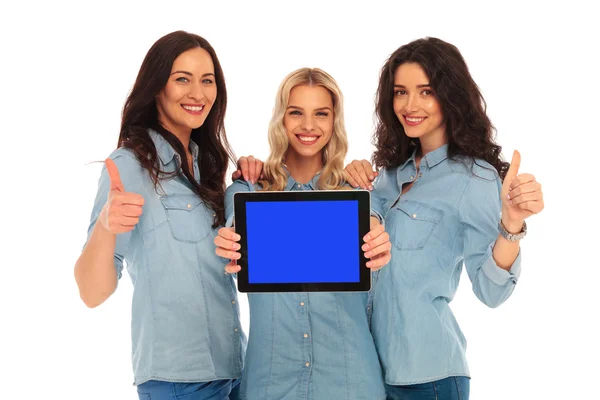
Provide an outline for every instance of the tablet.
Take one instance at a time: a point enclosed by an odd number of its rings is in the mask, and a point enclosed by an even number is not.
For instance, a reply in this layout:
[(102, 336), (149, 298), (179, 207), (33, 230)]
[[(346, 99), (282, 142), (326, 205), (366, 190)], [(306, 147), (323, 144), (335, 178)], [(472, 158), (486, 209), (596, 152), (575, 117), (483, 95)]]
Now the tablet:
[(237, 261), (241, 268), (237, 278), (239, 292), (325, 292), (368, 291), (371, 286), (371, 270), (365, 266), (367, 261), (361, 248), (364, 243), (363, 238), (370, 230), (370, 192), (363, 190), (341, 190), (333, 191), (239, 192), (234, 195), (235, 230), (241, 237), (241, 258)]

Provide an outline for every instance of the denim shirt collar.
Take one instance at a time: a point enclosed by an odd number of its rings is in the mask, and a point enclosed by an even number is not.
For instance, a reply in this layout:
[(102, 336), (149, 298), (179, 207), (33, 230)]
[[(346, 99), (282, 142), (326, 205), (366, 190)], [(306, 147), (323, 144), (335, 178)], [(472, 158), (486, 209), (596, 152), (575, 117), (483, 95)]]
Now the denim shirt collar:
[(316, 175), (306, 184), (302, 184), (295, 181), (291, 175), (286, 165), (284, 163), (283, 167), (286, 172), (288, 175), (288, 180), (285, 189), (285, 191), (290, 191), (297, 187), (298, 187), (298, 185), (302, 186), (306, 186), (312, 190), (317, 190), (317, 183), (320, 177), (322, 170), (318, 171)]
[[(164, 166), (171, 162), (173, 158), (177, 155), (175, 150), (159, 133), (152, 129), (149, 129), (150, 136), (154, 143), (159, 157)], [(190, 139), (189, 148), (192, 155), (196, 160), (199, 153), (199, 147), (194, 141)]]
[[(426, 163), (429, 168), (431, 168), (437, 165), (446, 159), (448, 156), (447, 152), (448, 148), (448, 144), (444, 144), (438, 148), (428, 153), (423, 157), (421, 161)], [(399, 170), (403, 169), (411, 162), (415, 162), (416, 154), (418, 149), (415, 149), (412, 154), (410, 158), (405, 161), (400, 167)]]

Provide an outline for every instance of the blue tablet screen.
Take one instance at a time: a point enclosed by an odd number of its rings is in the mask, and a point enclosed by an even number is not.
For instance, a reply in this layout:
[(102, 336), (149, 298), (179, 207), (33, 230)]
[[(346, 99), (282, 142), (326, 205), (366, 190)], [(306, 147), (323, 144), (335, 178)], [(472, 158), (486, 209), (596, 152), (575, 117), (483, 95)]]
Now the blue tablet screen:
[(358, 239), (358, 200), (346, 201), (300, 201), (278, 202), (247, 202), (246, 207), (246, 218), (249, 283), (296, 283), (359, 282), (359, 255), (361, 243)]

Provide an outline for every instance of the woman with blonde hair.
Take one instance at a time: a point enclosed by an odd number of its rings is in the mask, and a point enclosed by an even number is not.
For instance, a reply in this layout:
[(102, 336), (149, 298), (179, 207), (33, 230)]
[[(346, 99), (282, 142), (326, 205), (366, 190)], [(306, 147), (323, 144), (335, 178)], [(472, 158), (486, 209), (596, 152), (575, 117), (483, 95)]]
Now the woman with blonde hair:
[[(240, 392), (241, 397), (249, 400), (260, 399), (326, 399), (385, 399), (385, 393), (380, 365), (369, 327), (369, 293), (320, 293), (266, 293), (249, 295), (250, 317), (250, 333), (244, 372)], [(343, 177), (343, 165), (348, 146), (343, 114), (342, 94), (335, 80), (321, 69), (302, 68), (289, 74), (280, 85), (269, 129), (270, 154), (263, 167), (264, 178), (255, 184), (237, 179), (226, 191), (226, 205), (227, 226), (231, 226), (234, 208), (233, 197), (235, 193), (261, 190), (268, 191), (313, 190), (350, 190)], [(371, 220), (372, 230), (366, 235), (363, 250), (370, 261), (366, 265), (374, 271), (382, 267), (390, 260), (390, 241), (378, 218), (374, 216)], [(215, 240), (217, 255), (233, 260), (225, 269), (230, 273), (237, 273), (241, 268), (234, 262), (242, 256), (238, 253), (240, 236), (231, 228), (221, 228)], [(320, 237), (306, 237), (307, 244)]]

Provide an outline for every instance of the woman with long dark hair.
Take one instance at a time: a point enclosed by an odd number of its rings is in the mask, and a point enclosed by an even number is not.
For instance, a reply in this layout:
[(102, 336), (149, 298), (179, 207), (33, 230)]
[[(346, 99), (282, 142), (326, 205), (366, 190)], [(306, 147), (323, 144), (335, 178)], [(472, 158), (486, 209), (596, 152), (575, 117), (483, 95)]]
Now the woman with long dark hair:
[(106, 160), (101, 175), (85, 247), (75, 266), (75, 276), (82, 299), (88, 307), (100, 306), (115, 290), (125, 262), (134, 286), (132, 306), (132, 350), (134, 381), (141, 399), (227, 399), (236, 387), (241, 373), (246, 341), (240, 325), (236, 291), (232, 277), (223, 273), (225, 262), (214, 254), (213, 242), (217, 227), (225, 222), (224, 206), (225, 178), (228, 162), (233, 156), (225, 135), (224, 123), (227, 95), (222, 69), (213, 47), (202, 37), (178, 30), (160, 38), (147, 53), (123, 110), (118, 147)]
[(372, 330), (384, 372), (388, 399), (416, 400), (433, 398), (441, 400), (469, 398), (470, 374), (465, 356), (466, 341), (449, 306), (455, 294), (464, 264), (476, 295), (486, 306), (497, 307), (510, 296), (519, 278), (521, 266), (519, 241), (526, 233), (525, 219), (543, 210), (541, 186), (531, 174), (518, 174), (520, 155), (515, 151), (511, 165), (501, 160), (501, 147), (494, 142), (494, 128), (486, 114), (484, 100), (456, 46), (435, 38), (423, 38), (402, 46), (389, 57), (381, 71), (376, 103), (377, 126), (374, 135), (375, 152), (372, 159), (380, 171), (375, 172), (367, 161), (355, 161), (346, 168), (348, 182), (369, 189), (375, 175), (374, 190), (383, 200), (382, 208), (393, 249), (390, 265), (377, 273), (373, 302)]

